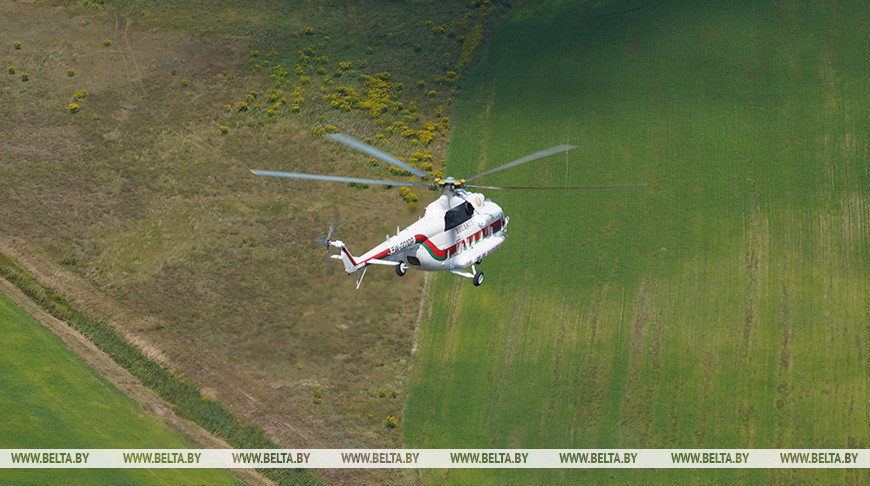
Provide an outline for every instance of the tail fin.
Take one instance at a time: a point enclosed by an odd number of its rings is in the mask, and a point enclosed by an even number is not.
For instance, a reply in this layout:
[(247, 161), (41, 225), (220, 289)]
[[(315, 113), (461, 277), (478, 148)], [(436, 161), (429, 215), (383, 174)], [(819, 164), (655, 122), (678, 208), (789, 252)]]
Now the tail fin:
[(339, 241), (330, 241), (329, 244), (334, 247), (336, 247), (340, 252), (336, 255), (332, 255), (331, 258), (336, 259), (340, 259), (344, 265), (346, 274), (351, 274), (356, 272), (366, 265), (361, 264), (357, 264), (354, 258), (349, 252), (343, 242)]

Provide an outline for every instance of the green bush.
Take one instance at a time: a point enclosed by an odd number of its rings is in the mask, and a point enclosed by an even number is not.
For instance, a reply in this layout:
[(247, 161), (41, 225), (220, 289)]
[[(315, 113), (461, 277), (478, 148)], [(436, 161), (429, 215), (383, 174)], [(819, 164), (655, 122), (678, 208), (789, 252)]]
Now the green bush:
[(383, 421), (385, 427), (391, 429), (396, 428), (397, 424), (397, 420), (395, 416), (387, 416), (387, 418)]

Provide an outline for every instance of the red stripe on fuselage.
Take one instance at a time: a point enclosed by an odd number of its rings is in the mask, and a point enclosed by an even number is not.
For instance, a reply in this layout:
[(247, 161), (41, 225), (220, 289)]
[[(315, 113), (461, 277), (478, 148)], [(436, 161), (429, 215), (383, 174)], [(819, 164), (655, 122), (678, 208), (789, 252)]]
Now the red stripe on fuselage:
[(375, 259), (380, 259), (390, 254), (390, 249), (388, 248), (368, 259), (364, 262), (362, 263), (367, 264), (370, 260)]
[[(457, 245), (442, 249), (438, 248), (429, 238), (422, 234), (414, 235), (415, 243), (421, 243), (427, 247), (435, 256), (442, 259), (446, 258), (448, 253), (451, 255), (455, 255), (457, 251)], [(469, 236), (466, 241), (466, 245), (470, 246), (472, 242), (480, 241), (486, 237), (485, 230), (481, 230), (473, 235)], [(390, 248), (387, 248), (376, 255), (361, 263), (366, 266), (371, 259), (380, 259), (391, 254)], [(493, 233), (499, 230), (502, 226), (502, 220), (499, 219), (489, 225)], [(350, 259), (352, 263), (356, 266), (357, 264), (346, 249), (343, 249)]]
[(354, 266), (357, 266), (357, 264), (352, 256), (346, 248), (347, 247), (342, 246), (342, 250), (346, 255)]

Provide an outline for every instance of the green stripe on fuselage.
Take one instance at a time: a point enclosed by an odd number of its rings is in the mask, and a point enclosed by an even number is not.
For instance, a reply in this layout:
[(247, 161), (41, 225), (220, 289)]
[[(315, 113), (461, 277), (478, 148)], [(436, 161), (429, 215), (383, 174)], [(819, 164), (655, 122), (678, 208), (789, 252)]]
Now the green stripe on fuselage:
[(446, 255), (447, 253), (445, 250), (445, 257), (440, 257), (436, 255), (432, 248), (428, 247), (431, 242), (427, 241), (422, 244), (422, 245), (429, 253), (434, 260), (439, 261), (443, 261), (447, 259)]

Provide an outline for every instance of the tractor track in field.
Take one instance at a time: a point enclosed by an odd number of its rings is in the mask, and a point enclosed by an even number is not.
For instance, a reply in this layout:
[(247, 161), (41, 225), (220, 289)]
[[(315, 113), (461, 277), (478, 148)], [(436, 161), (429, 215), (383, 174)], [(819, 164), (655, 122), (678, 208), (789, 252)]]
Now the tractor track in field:
[[(143, 412), (163, 423), (197, 447), (204, 449), (231, 449), (230, 445), (189, 420), (177, 416), (172, 410), (172, 406), (117, 363), (88, 339), (66, 323), (55, 318), (42, 309), (9, 281), (0, 278), (0, 292), (56, 336), (85, 363), (110, 382), (128, 397), (139, 405)], [(275, 483), (252, 469), (233, 469), (231, 473), (247, 484), (270, 485)], [(7, 248), (0, 246), (5, 254)]]

